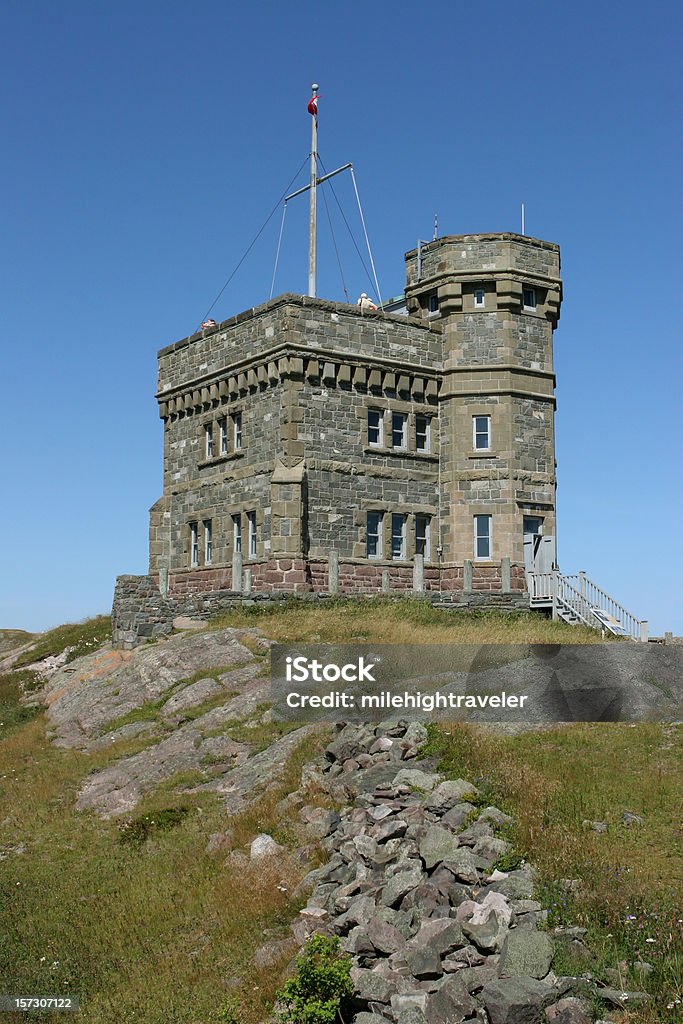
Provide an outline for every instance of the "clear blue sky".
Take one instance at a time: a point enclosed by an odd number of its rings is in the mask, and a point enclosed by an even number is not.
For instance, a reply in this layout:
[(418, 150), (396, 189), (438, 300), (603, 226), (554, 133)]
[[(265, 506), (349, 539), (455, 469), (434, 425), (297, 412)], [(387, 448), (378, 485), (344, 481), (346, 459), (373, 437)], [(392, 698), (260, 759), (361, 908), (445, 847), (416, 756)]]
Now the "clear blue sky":
[[(154, 402), (156, 350), (193, 330), (309, 150), (309, 83), (321, 82), (320, 151), (328, 169), (354, 160), (384, 296), (403, 289), (403, 253), (431, 233), (436, 211), (441, 234), (520, 229), (520, 200), (525, 199), (527, 233), (561, 243), (565, 298), (556, 340), (559, 555), (563, 571), (585, 570), (657, 631), (682, 631), (681, 325), (676, 300), (681, 274), (680, 5), (672, 3), (461, 3), (238, 3), (170, 0), (4, 0), (0, 8), (4, 108), (0, 327), (3, 379), (0, 419), (3, 476), (0, 626), (39, 629), (109, 609), (116, 574), (147, 571), (147, 509), (161, 493), (162, 430)], [(276, 215), (212, 314), (221, 319), (268, 298), (278, 229)], [(306, 198), (290, 206), (276, 291), (306, 291)], [(322, 208), (320, 295), (344, 298)], [(336, 219), (351, 299), (369, 285)], [(350, 186), (339, 178), (338, 195), (351, 218)]]

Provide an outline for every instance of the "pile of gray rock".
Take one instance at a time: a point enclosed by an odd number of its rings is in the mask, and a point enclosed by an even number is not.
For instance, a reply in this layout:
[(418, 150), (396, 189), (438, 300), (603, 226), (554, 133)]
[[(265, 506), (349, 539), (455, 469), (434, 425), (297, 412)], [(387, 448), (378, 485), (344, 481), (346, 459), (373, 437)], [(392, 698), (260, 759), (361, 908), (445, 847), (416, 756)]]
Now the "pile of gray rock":
[(590, 1024), (595, 1018), (575, 979), (557, 977), (552, 971), (554, 940), (542, 927), (547, 916), (533, 896), (534, 874), (527, 864), (508, 871), (496, 870), (496, 863), (512, 849), (499, 832), (513, 821), (497, 807), (485, 806), (479, 789), (465, 780), (444, 781), (424, 762), (409, 764), (428, 739), (421, 724), (401, 722), (378, 726), (340, 725), (321, 762), (308, 767), (305, 784), (320, 786), (348, 805), (340, 814), (328, 812), (326, 837), (321, 841), (330, 854), (328, 863), (310, 872), (301, 884), (310, 895), (292, 930), (301, 946), (315, 931), (339, 936), (343, 949), (353, 956), (355, 1024)]

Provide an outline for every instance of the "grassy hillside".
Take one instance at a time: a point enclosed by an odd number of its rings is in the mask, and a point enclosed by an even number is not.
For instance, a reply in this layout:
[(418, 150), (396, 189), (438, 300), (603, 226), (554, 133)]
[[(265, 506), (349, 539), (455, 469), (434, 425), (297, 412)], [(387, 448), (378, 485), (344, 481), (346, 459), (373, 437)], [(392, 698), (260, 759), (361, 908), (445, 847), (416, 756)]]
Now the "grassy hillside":
[(62, 625), (41, 634), (27, 635), (28, 640), (33, 640), (31, 648), (22, 653), (15, 663), (15, 669), (52, 656), (60, 655), (65, 649), (70, 648), (67, 661), (71, 661), (96, 649), (111, 638), (111, 618), (107, 615), (101, 615), (82, 622)]
[(268, 939), (283, 938), (300, 905), (291, 899), (291, 891), (308, 868), (293, 853), (274, 865), (226, 864), (226, 854), (207, 854), (208, 836), (231, 827), (236, 848), (246, 845), (257, 832), (267, 831), (293, 851), (301, 840), (275, 809), (278, 800), (297, 787), (302, 766), (317, 750), (316, 740), (302, 746), (291, 759), (280, 786), (242, 815), (228, 821), (223, 803), (213, 792), (181, 796), (174, 791), (179, 778), (160, 788), (140, 805), (132, 819), (104, 821), (92, 814), (76, 814), (74, 805), (79, 784), (88, 773), (140, 748), (139, 740), (120, 743), (94, 755), (56, 749), (46, 741), (43, 715), (16, 726), (0, 746), (0, 818), (3, 822), (0, 869), (0, 973), (6, 993), (80, 994), (87, 1024), (172, 1024), (218, 1024), (229, 1020), (226, 1008), (234, 1001), (244, 1008), (244, 1024), (256, 1024), (277, 986), (290, 955), (257, 969), (252, 962), (253, 952)]
[(213, 628), (256, 626), (275, 641), (337, 642), (362, 641), (405, 643), (598, 643), (603, 641), (599, 633), (584, 627), (572, 627), (561, 621), (553, 621), (533, 612), (463, 611), (453, 612), (437, 609), (425, 601), (408, 599), (398, 600), (375, 598), (369, 600), (331, 600), (317, 603), (292, 600), (280, 607), (264, 605), (235, 609), (212, 620)]
[[(290, 960), (286, 951), (270, 963), (253, 961), (254, 951), (266, 941), (282, 939), (299, 906), (290, 893), (308, 868), (295, 851), (301, 839), (280, 799), (297, 786), (302, 765), (313, 755), (321, 740), (309, 740), (292, 756), (280, 787), (243, 814), (229, 821), (222, 801), (213, 793), (178, 794), (176, 778), (142, 801), (130, 823), (74, 812), (76, 792), (87, 774), (143, 748), (149, 739), (124, 740), (91, 754), (54, 748), (47, 740), (45, 715), (20, 704), (21, 671), (0, 679), (0, 916), (0, 969), (4, 992), (81, 994), (87, 1024), (258, 1024)], [(554, 921), (585, 925), (590, 931), (591, 961), (575, 964), (565, 952), (557, 968), (601, 971), (637, 956), (654, 966), (649, 977), (623, 980), (655, 994), (655, 1006), (630, 1012), (627, 1024), (660, 1024), (676, 1020), (683, 994), (680, 893), (683, 887), (680, 810), (683, 805), (683, 741), (680, 728), (650, 725), (577, 725), (510, 737), (461, 725), (432, 734), (431, 748), (448, 774), (482, 778), (492, 800), (518, 817), (513, 838), (518, 856), (527, 855), (540, 869), (539, 886)], [(257, 625), (273, 639), (501, 642), (593, 642), (597, 635), (530, 616), (483, 614), (456, 617), (418, 603), (381, 602), (291, 606), (265, 612), (239, 610), (219, 620), (221, 625)], [(243, 847), (260, 831), (270, 832), (291, 851), (282, 862), (254, 869), (247, 861), (205, 852), (210, 834), (232, 828), (234, 848)], [(106, 627), (101, 620), (79, 626), (82, 644), (99, 644)], [(75, 627), (65, 627), (40, 649), (54, 654), (65, 636), (72, 645)], [(621, 820), (626, 809), (643, 817), (643, 826), (624, 827)], [(584, 828), (583, 819), (608, 821), (604, 835)], [(560, 878), (579, 880), (567, 887), (556, 884)]]
[[(439, 755), (440, 767), (449, 777), (478, 779), (491, 801), (517, 819), (510, 837), (518, 857), (525, 857), (539, 870), (538, 896), (549, 910), (551, 925), (577, 925), (588, 928), (589, 957), (564, 947), (552, 967), (556, 973), (578, 974), (587, 969), (613, 987), (652, 992), (657, 1004), (628, 1014), (628, 1021), (656, 1024), (683, 1020), (683, 730), (680, 726), (588, 723), (508, 736), (462, 724), (432, 731), (430, 752)], [(604, 972), (635, 961), (651, 964), (652, 972), (645, 975), (622, 966), (617, 979)], [(642, 824), (623, 824), (624, 811), (640, 816)], [(607, 832), (598, 832), (583, 822), (606, 822)]]
[(22, 630), (0, 629), (0, 657), (9, 654), (18, 647), (28, 643), (33, 639), (33, 634), (27, 632)]

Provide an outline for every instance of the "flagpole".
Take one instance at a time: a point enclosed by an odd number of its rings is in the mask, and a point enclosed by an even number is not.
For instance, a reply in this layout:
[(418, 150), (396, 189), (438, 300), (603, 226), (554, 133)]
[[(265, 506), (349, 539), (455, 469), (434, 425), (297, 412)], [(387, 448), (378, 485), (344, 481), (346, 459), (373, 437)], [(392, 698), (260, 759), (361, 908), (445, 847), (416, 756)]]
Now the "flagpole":
[[(317, 103), (316, 105), (316, 114), (311, 118), (312, 124), (311, 158), (310, 165), (310, 210), (309, 233), (309, 262), (308, 285), (308, 294), (311, 298), (316, 296), (316, 276), (317, 268), (316, 261), (317, 255), (316, 251), (317, 209), (316, 201), (317, 175)], [(319, 85), (314, 83), (312, 87), (313, 101), (317, 96)]]

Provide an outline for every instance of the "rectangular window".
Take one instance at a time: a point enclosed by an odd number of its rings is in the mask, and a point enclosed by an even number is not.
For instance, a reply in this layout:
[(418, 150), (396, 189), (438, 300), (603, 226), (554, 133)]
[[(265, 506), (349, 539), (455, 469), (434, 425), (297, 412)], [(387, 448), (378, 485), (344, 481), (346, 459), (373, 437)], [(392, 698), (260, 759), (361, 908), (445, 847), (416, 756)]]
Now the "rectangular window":
[(199, 551), (198, 528), (198, 522), (192, 522), (189, 524), (190, 530), (190, 562), (191, 566), (197, 566), (199, 562)]
[(474, 515), (474, 546), (475, 558), (479, 560), (487, 560), (491, 558), (492, 523), (492, 515)]
[(534, 288), (526, 287), (523, 290), (523, 308), (531, 310), (535, 310), (537, 305), (536, 296), (536, 292)]
[(392, 416), (392, 445), (394, 448), (405, 449), (407, 446), (407, 415), (395, 413)]
[(537, 536), (542, 535), (543, 529), (543, 517), (531, 516), (524, 515), (523, 520), (523, 531), (524, 537), (531, 536)]
[(221, 455), (228, 455), (228, 439), (227, 418), (224, 417), (219, 420), (219, 450)]
[(415, 515), (415, 553), (423, 555), (425, 561), (430, 560), (430, 518), (425, 515)]
[(382, 512), (367, 512), (367, 532), (366, 549), (368, 558), (382, 558)]
[(406, 559), (406, 516), (398, 514), (392, 514), (391, 553), (392, 559)]
[(438, 293), (435, 291), (428, 295), (427, 300), (427, 307), (429, 315), (432, 316), (438, 314), (439, 310), (439, 306)]
[(416, 415), (415, 420), (415, 431), (416, 451), (427, 452), (430, 450), (430, 418), (424, 415)]
[(213, 555), (212, 536), (212, 521), (210, 520), (203, 521), (204, 533), (204, 564), (211, 564)]
[(368, 444), (374, 446), (383, 446), (383, 412), (378, 409), (368, 409)]
[(474, 296), (474, 304), (475, 308), (485, 308), (485, 294), (484, 289), (475, 289)]
[(256, 511), (247, 511), (248, 529), (249, 555), (251, 557), (255, 557), (257, 553), (256, 515)]
[(240, 513), (232, 516), (233, 532), (233, 551), (239, 554), (242, 550), (242, 538), (241, 517)]
[(241, 450), (243, 442), (242, 425), (242, 413), (238, 412), (233, 415), (233, 440), (234, 450)]
[(211, 423), (205, 425), (205, 455), (206, 459), (211, 459), (213, 456), (213, 424)]
[(491, 416), (473, 416), (473, 446), (475, 450), (490, 450), (491, 446)]

